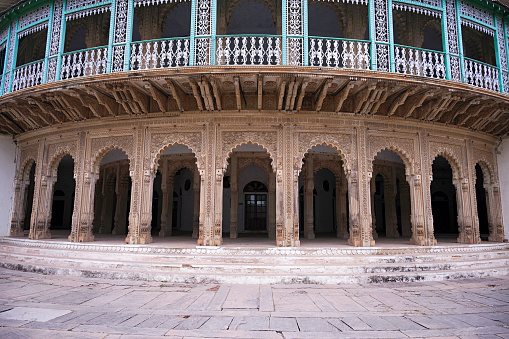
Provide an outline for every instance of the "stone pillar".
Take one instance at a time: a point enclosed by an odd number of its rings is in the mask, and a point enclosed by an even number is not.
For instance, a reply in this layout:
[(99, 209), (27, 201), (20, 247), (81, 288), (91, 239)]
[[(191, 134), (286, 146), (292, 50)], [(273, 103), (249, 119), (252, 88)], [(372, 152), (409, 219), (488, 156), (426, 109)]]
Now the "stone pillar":
[[(93, 220), (93, 231), (94, 233), (99, 232), (100, 227), (101, 223), (101, 218), (103, 202), (103, 196), (101, 192), (102, 190), (103, 189), (99, 190), (96, 189), (94, 195), (94, 200), (93, 211), (94, 215)], [(101, 187), (102, 187), (102, 184), (104, 175), (100, 176), (95, 185)]]
[(13, 213), (11, 223), (10, 236), (24, 236), (24, 228), (23, 226), (25, 214), (27, 194), (27, 189), (29, 185), (29, 181), (23, 180), (25, 178), (17, 178), (15, 182), (15, 191), (14, 198)]
[(373, 176), (371, 179), (370, 189), (371, 203), (371, 208), (372, 228), (372, 235), (373, 239), (377, 239), (378, 235), (376, 229), (376, 221), (375, 206), (375, 202), (376, 184), (375, 179)]
[(314, 226), (314, 207), (313, 201), (314, 179), (314, 174), (313, 157), (309, 155), (306, 159), (305, 165), (306, 167), (304, 173), (304, 235), (305, 239), (315, 239)]
[(465, 218), (466, 224), (470, 226), (470, 230), (471, 234), (469, 237), (469, 243), (480, 244), (481, 242), (479, 226), (479, 222), (477, 206), (476, 191), (475, 185), (476, 181), (476, 177), (475, 164), (472, 159), (473, 155), (472, 140), (465, 140), (466, 155), (467, 163), (466, 170), (467, 174), (466, 176), (468, 179), (465, 183), (466, 192), (464, 192), (467, 196), (465, 201), (468, 205), (463, 208), (468, 208), (468, 212)]
[(96, 168), (87, 168), (91, 165), (85, 161), (90, 158), (89, 154), (87, 158), (87, 150), (90, 146), (86, 136), (87, 132), (81, 132), (79, 136), (79, 141), (77, 159), (75, 159), (75, 179), (76, 183), (74, 209), (72, 220), (72, 227), (68, 240), (72, 242), (85, 242), (94, 240), (93, 231), (94, 207), (95, 185), (99, 176)]
[(480, 242), (475, 239), (474, 228), (471, 211), (472, 211), (471, 204), (471, 196), (470, 196), (468, 179), (454, 179), (453, 182), (456, 189), (456, 195), (458, 210), (458, 218), (459, 232), (458, 243), (472, 244)]
[(372, 226), (370, 184), (372, 176), (372, 172), (368, 168), (368, 162), (366, 154), (367, 147), (366, 143), (367, 137), (367, 128), (362, 127), (357, 127), (356, 144), (357, 148), (356, 150), (357, 160), (356, 158), (358, 172), (353, 171), (350, 175), (349, 181), (350, 203), (351, 203), (350, 210), (355, 217), (350, 224), (351, 226), (357, 226), (357, 233), (351, 232), (349, 244), (356, 246), (363, 246), (367, 247), (376, 245), (372, 235)]
[(269, 239), (276, 239), (276, 178), (275, 173), (271, 172), (268, 176), (268, 219), (269, 217), (268, 224), (268, 235)]
[(348, 242), (349, 245), (356, 246), (361, 246), (361, 228), (360, 221), (359, 198), (359, 185), (356, 171), (351, 171), (346, 174), (348, 185), (349, 212), (350, 222), (350, 232)]
[[(277, 233), (276, 240), (278, 246), (289, 247), (295, 247), (300, 245), (299, 235), (298, 200), (298, 178), (299, 172), (297, 168), (294, 168), (294, 136), (293, 126), (289, 123), (285, 123), (277, 133), (282, 133), (282, 138), (277, 139), (281, 141), (282, 145), (278, 146), (278, 150), (281, 150), (281, 158), (278, 158), (278, 166), (276, 192), (277, 198), (276, 207), (277, 211), (276, 218), (276, 225)], [(283, 229), (278, 230), (280, 221)], [(279, 160), (281, 160), (281, 166), (279, 166)], [(278, 204), (282, 206), (281, 210)]]
[(392, 167), (392, 173), (387, 183), (384, 183), (385, 214), (386, 216), (386, 237), (399, 237), (398, 227), (397, 222), (397, 216), (396, 205), (395, 201), (397, 192), (396, 184), (396, 180), (394, 171), (394, 167)]
[(230, 238), (238, 238), (238, 159), (236, 154), (232, 152), (230, 163)]
[(199, 234), (199, 226), (200, 204), (200, 176), (198, 170), (195, 169), (193, 172), (194, 177), (193, 178), (194, 199), (193, 218), (193, 229), (192, 238), (198, 238)]
[(203, 151), (203, 156), (200, 167), (200, 207), (199, 236), (197, 244), (205, 246), (218, 246), (222, 244), (222, 193), (223, 169), (219, 167), (216, 173), (216, 157), (218, 163), (222, 163), (221, 154), (216, 155), (217, 133), (217, 128), (219, 127), (212, 122), (204, 126)]
[[(432, 223), (427, 225), (427, 230), (425, 223), (425, 202), (429, 203), (429, 208), (431, 208), (430, 199), (423, 199), (424, 192), (422, 182), (421, 175), (417, 174), (418, 175), (411, 175), (407, 176), (407, 181), (409, 184), (410, 191), (411, 213), (410, 212), (412, 232), (410, 243), (414, 245), (431, 246), (436, 245), (437, 242), (434, 236), (433, 225)], [(430, 194), (429, 186), (426, 193)]]
[(488, 184), (490, 185), (485, 185), (485, 187), (487, 198), (487, 204), (489, 223), (489, 231), (490, 233), (488, 239), (489, 241), (498, 242), (504, 242), (504, 230), (502, 218), (502, 208), (501, 202), (500, 189), (497, 184)]
[(400, 202), (401, 215), (402, 235), (404, 237), (411, 237), (412, 233), (410, 220), (411, 212), (411, 202), (409, 186), (406, 182), (407, 181), (399, 180)]
[(163, 161), (162, 176), (162, 182), (161, 186), (162, 194), (161, 222), (161, 226), (159, 234), (160, 238), (161, 237), (171, 236), (172, 232), (172, 223), (173, 201), (173, 178), (170, 177), (167, 159)]
[(49, 176), (42, 176), (40, 182), (38, 198), (39, 201), (37, 205), (36, 217), (36, 221), (35, 226), (31, 232), (30, 239), (46, 239), (51, 238), (51, 234), (49, 228), (50, 221), (51, 215), (51, 210), (53, 198), (53, 191), (54, 185), (56, 178)]
[(338, 183), (341, 181), (337, 180), (336, 187), (336, 211), (337, 233), (337, 238), (342, 239), (348, 239), (349, 236), (347, 226), (346, 202), (346, 189)]
[[(147, 244), (152, 242), (151, 231), (152, 208), (153, 192), (153, 182), (156, 175), (155, 169), (150, 167), (150, 161), (144, 154), (150, 154), (150, 144), (145, 141), (148, 136), (147, 128), (137, 128), (135, 131), (135, 150), (133, 159), (130, 159), (130, 172), (132, 180), (131, 200), (131, 204), (129, 216), (129, 231), (126, 238), (126, 243), (133, 244)], [(146, 162), (143, 161), (147, 158)]]
[(45, 220), (39, 217), (38, 213), (42, 211), (39, 207), (39, 203), (40, 204), (44, 205), (45, 201), (44, 200), (47, 187), (47, 181), (43, 177), (43, 163), (45, 146), (45, 142), (43, 141), (39, 144), (37, 160), (36, 163), (41, 165), (36, 165), (35, 176), (35, 181), (33, 199), (32, 210), (32, 214), (30, 220), (30, 228), (29, 239), (41, 239), (44, 235), (44, 224)]
[(117, 192), (116, 190), (117, 197), (116, 210), (113, 227), (112, 234), (125, 234), (125, 229), (127, 212), (128, 202), (128, 193), (129, 179), (123, 176), (117, 180), (120, 182), (117, 185)]

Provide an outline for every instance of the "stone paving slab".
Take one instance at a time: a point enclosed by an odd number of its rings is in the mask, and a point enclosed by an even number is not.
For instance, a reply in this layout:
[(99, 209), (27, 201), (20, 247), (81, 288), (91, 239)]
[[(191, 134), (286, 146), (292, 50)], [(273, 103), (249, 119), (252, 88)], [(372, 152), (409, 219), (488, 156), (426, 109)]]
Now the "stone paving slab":
[(47, 276), (30, 273), (0, 269), (0, 338), (126, 338), (130, 339), (147, 338), (310, 338), (314, 339), (345, 338), (509, 338), (509, 277), (432, 282), (371, 284), (313, 285), (296, 284), (282, 285), (176, 284), (94, 278)]

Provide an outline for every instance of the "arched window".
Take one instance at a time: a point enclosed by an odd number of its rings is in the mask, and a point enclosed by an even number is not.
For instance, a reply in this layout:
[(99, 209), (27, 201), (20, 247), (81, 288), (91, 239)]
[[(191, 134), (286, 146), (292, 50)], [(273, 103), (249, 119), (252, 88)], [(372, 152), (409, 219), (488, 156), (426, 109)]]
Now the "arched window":
[(266, 192), (268, 191), (266, 186), (262, 183), (258, 181), (253, 181), (249, 183), (244, 187), (244, 192)]

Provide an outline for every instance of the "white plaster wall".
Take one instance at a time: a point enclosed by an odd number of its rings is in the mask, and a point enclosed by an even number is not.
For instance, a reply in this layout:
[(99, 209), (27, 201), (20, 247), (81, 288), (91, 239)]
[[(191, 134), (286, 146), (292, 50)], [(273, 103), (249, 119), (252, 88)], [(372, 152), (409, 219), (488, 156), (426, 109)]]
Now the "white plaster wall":
[(0, 136), (0, 181), (3, 185), (0, 185), (0, 236), (5, 236), (9, 235), (12, 206), (12, 201), (14, 193), (15, 160), (16, 148), (12, 138), (7, 136)]
[(502, 202), (503, 216), (505, 235), (505, 239), (509, 239), (509, 138), (505, 138), (502, 142), (498, 149), (498, 167)]

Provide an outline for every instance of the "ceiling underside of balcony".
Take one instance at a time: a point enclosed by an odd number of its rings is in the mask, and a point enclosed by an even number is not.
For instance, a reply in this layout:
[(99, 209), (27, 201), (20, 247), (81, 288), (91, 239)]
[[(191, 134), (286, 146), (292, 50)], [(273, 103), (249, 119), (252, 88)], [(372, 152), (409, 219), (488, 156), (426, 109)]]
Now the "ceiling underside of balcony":
[(241, 68), (200, 67), (177, 70), (164, 70), (111, 74), (67, 80), (38, 86), (5, 95), (0, 98), (0, 132), (14, 135), (56, 124), (117, 116), (129, 117), (174, 116), (184, 115), (188, 112), (222, 112), (234, 114), (252, 113), (315, 114), (346, 114), (352, 116), (376, 116), (414, 120), (459, 126), (497, 136), (509, 135), (509, 96), (459, 83), (376, 72), (317, 70), (286, 68), (266, 70)]

